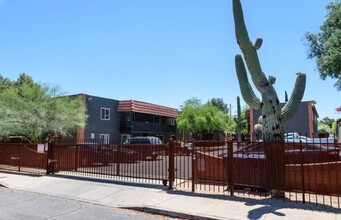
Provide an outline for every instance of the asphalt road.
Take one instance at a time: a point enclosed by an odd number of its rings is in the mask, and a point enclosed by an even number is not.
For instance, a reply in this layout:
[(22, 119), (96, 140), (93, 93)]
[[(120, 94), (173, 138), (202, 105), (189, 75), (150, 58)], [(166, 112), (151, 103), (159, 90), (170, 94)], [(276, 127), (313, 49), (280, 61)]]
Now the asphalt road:
[(51, 196), (28, 192), (10, 189), (4, 187), (0, 187), (0, 220), (17, 220), (23, 219), (27, 220), (48, 219), (61, 219), (65, 220), (72, 219), (79, 219), (83, 220), (100, 219), (137, 219), (141, 220), (166, 219), (162, 216), (157, 216), (145, 213), (98, 205), (74, 200), (70, 200)]

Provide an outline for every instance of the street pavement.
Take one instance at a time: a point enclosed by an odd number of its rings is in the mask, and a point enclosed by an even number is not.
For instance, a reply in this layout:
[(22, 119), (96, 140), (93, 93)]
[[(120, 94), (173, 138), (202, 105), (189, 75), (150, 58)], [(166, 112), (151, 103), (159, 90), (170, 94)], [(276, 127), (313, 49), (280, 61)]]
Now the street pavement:
[(127, 220), (131, 219), (144, 220), (159, 220), (165, 218), (162, 216), (158, 216), (140, 212), (105, 206), (96, 204), (50, 196), (37, 193), (24, 191), (2, 187), (0, 187), (0, 220), (13, 220), (22, 219), (29, 220), (46, 219), (55, 220), (60, 219), (67, 220), (80, 219), (78, 220), (105, 219), (114, 219)]
[[(165, 216), (165, 218), (190, 219), (263, 219), (269, 220), (276, 219), (298, 219), (321, 220), (326, 219), (341, 220), (341, 210), (338, 208), (313, 204), (303, 204), (300, 202), (295, 202), (272, 199), (259, 199), (222, 195), (211, 195), (174, 190), (170, 190), (165, 186), (109, 180), (105, 180), (82, 177), (70, 177), (58, 175), (41, 176), (25, 175), (17, 173), (5, 172), (0, 171), (0, 185), (13, 190), (14, 190), (50, 196), (47, 198), (55, 198), (92, 204), (112, 208), (116, 208), (139, 211)], [(86, 219), (122, 219), (122, 218), (105, 216), (98, 218), (95, 212), (89, 212)], [(0, 219), (16, 219), (15, 216), (3, 216), (0, 210)], [(135, 219), (136, 216), (125, 215), (125, 219)], [(6, 200), (0, 198), (1, 208)], [(50, 209), (54, 207), (48, 206), (44, 208)], [(152, 219), (152, 215), (146, 218)]]

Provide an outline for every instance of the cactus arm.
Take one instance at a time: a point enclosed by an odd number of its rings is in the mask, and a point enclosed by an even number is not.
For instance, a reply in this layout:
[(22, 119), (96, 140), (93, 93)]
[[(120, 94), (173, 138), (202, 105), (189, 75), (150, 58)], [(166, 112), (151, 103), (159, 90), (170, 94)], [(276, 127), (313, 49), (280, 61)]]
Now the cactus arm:
[(247, 75), (246, 69), (242, 58), (241, 55), (237, 54), (235, 58), (235, 62), (237, 75), (240, 87), (241, 92), (244, 100), (250, 107), (254, 109), (261, 110), (261, 103), (259, 98), (257, 98), (248, 80)]
[(292, 117), (295, 113), (303, 97), (305, 89), (306, 81), (306, 75), (303, 73), (297, 73), (296, 81), (295, 84), (294, 89), (291, 96), (289, 100), (282, 109), (281, 114), (282, 119), (282, 123), (286, 121)]
[(245, 60), (249, 71), (252, 77), (252, 80), (257, 90), (262, 91), (263, 87), (268, 83), (267, 79), (261, 68), (256, 49), (260, 49), (259, 48), (262, 42), (262, 40), (257, 39), (255, 46), (251, 43), (245, 24), (241, 3), (240, 4), (240, 0), (233, 0), (233, 8), (235, 27), (235, 31), (238, 44), (244, 55)]
[(255, 43), (254, 46), (254, 47), (257, 51), (261, 46), (263, 42), (262, 38), (257, 38)]

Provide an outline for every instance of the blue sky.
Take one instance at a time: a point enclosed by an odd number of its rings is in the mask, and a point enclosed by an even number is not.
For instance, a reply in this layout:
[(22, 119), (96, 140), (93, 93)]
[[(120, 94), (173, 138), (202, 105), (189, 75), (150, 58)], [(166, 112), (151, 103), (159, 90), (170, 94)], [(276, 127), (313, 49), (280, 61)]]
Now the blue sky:
[[(83, 93), (121, 100), (132, 99), (178, 108), (186, 100), (195, 96), (204, 102), (212, 98), (223, 98), (225, 102), (232, 105), (232, 113), (236, 112), (236, 97), (241, 95), (235, 71), (234, 54), (241, 53), (235, 40), (232, 10), (232, 0), (60, 0), (0, 0), (0, 74), (13, 80), (17, 78), (20, 73), (25, 72), (38, 82), (57, 85), (69, 94)], [(243, 0), (244, 15), (252, 41), (261, 36), (264, 40), (262, 48), (258, 52), (263, 71), (268, 75), (274, 75), (277, 79), (275, 85), (280, 101), (284, 101), (285, 90), (290, 95), (294, 85), (297, 72), (305, 72), (307, 76), (307, 85), (303, 100), (315, 100), (320, 117), (339, 118), (341, 114), (336, 114), (335, 108), (341, 105), (341, 95), (333, 86), (334, 80), (321, 81), (315, 67), (315, 60), (307, 60), (307, 47), (304, 42), (304, 35), (307, 31), (316, 32), (325, 19), (326, 12), (325, 7), (331, 0), (287, 0), (283, 1), (263, 0)]]

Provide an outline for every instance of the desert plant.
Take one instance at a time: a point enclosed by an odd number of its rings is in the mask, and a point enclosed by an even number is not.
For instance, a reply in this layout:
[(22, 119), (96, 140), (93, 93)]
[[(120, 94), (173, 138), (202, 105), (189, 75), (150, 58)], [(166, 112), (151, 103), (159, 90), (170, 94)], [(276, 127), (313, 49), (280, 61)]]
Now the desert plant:
[[(251, 108), (261, 110), (261, 115), (255, 127), (255, 132), (260, 133), (264, 142), (268, 142), (265, 146), (265, 150), (266, 160), (273, 196), (280, 197), (284, 197), (284, 192), (282, 188), (285, 184), (285, 171), (283, 130), (283, 123), (292, 117), (296, 111), (303, 97), (306, 81), (306, 75), (303, 73), (297, 73), (296, 82), (292, 93), (287, 103), (281, 108), (279, 99), (273, 85), (276, 79), (273, 75), (267, 78), (262, 69), (258, 57), (257, 50), (261, 47), (263, 40), (259, 37), (253, 45), (250, 41), (245, 23), (241, 4), (240, 0), (233, 0), (233, 11), (234, 15), (235, 31), (237, 42), (244, 56), (245, 61), (256, 89), (260, 92), (262, 99), (257, 98), (248, 80), (245, 64), (241, 55), (237, 54), (235, 58), (235, 62), (237, 74), (241, 92), (244, 100)], [(279, 142), (283, 144), (275, 143)]]
[(233, 8), (235, 27), (235, 31), (237, 42), (244, 56), (245, 61), (253, 82), (256, 88), (260, 93), (262, 98), (261, 100), (256, 96), (250, 84), (249, 83), (245, 66), (242, 56), (239, 54), (236, 55), (235, 60), (236, 69), (242, 96), (245, 101), (251, 108), (259, 110), (262, 112), (257, 125), (255, 125), (255, 131), (261, 132), (263, 141), (267, 141), (271, 142), (276, 141), (283, 141), (283, 123), (292, 117), (295, 113), (303, 97), (306, 83), (306, 75), (303, 73), (297, 73), (297, 76), (295, 86), (290, 98), (283, 108), (281, 108), (279, 99), (273, 85), (276, 79), (274, 76), (270, 76), (266, 77), (261, 67), (258, 56), (257, 50), (261, 47), (263, 40), (259, 37), (253, 45), (250, 41), (244, 20), (242, 8), (240, 0), (233, 0)]

